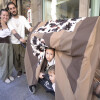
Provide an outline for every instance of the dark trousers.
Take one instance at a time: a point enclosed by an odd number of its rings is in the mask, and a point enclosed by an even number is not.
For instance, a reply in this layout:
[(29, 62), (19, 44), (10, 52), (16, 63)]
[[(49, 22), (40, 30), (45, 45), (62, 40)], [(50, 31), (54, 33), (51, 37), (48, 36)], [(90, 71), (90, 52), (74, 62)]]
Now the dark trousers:
[(14, 65), (16, 70), (19, 71), (25, 72), (24, 62), (25, 50), (25, 49), (22, 45), (18, 44), (13, 44), (13, 52), (14, 58), (13, 56), (14, 60)]
[(52, 84), (49, 78), (48, 74), (44, 75), (44, 78), (43, 79), (39, 79), (39, 81), (38, 81), (46, 90), (46, 92), (49, 92), (53, 94), (54, 96), (55, 94), (55, 93), (52, 87)]

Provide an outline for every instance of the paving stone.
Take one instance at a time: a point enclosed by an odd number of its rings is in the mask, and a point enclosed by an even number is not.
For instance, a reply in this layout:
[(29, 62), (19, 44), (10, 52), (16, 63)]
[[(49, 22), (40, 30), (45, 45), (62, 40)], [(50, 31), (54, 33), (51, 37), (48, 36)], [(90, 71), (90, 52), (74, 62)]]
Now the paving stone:
[(27, 79), (26, 81), (26, 77), (27, 76), (23, 75), (19, 78), (18, 79), (15, 75), (14, 78), (15, 76), (15, 80), (9, 84), (5, 83), (4, 82), (0, 80), (0, 100), (55, 100), (55, 98), (52, 94), (48, 93), (45, 92), (44, 88), (40, 85), (38, 85), (38, 88), (36, 94), (34, 95), (31, 93), (30, 92), (28, 88)]

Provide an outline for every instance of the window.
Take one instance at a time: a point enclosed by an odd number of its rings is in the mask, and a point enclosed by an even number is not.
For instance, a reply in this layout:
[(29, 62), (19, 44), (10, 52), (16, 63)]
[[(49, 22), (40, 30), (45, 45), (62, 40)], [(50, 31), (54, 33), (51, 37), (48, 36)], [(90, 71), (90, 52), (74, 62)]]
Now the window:
[(89, 12), (88, 16), (100, 16), (100, 0), (90, 0)]
[(75, 18), (79, 16), (79, 0), (44, 0), (43, 5), (44, 9), (43, 7), (43, 13), (44, 11), (43, 16), (44, 20), (46, 20), (47, 21), (53, 19), (51, 20), (60, 19), (71, 18)]

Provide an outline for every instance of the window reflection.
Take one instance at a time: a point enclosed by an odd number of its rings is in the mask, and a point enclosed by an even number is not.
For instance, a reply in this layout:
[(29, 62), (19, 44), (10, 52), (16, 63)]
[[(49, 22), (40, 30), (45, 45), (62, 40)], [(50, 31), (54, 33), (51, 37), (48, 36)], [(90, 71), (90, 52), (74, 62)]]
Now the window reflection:
[(44, 10), (45, 13), (44, 14), (46, 22), (47, 21), (53, 19), (51, 20), (59, 19), (74, 18), (78, 17), (79, 15), (79, 0), (45, 0), (44, 4), (45, 2), (45, 8), (44, 6), (45, 10), (44, 8), (45, 12)]
[(90, 0), (89, 11), (88, 16), (100, 16), (100, 0)]

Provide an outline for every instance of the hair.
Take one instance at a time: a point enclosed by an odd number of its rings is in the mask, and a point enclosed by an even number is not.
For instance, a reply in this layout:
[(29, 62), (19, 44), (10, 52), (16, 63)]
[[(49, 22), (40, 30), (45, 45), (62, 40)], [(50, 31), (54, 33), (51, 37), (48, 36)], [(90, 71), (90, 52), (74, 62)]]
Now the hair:
[(4, 10), (5, 11), (9, 13), (7, 9), (1, 9), (0, 12), (0, 16)]
[(13, 4), (16, 8), (17, 8), (16, 4), (12, 2), (10, 2), (7, 4), (7, 8), (5, 9), (9, 10), (9, 5)]
[(54, 51), (54, 57), (55, 55), (55, 49), (48, 47), (47, 47), (45, 51), (48, 49), (52, 49), (50, 50)]
[(50, 47), (46, 47), (46, 49), (49, 49), (56, 50)]
[(49, 72), (53, 72), (55, 75), (55, 65), (54, 65), (50, 66), (50, 67), (48, 71)]
[[(0, 12), (0, 16), (4, 10), (5, 11), (8, 12), (9, 15), (9, 13), (7, 9), (1, 9)], [(1, 22), (1, 15), (0, 18), (0, 29), (2, 27)]]

